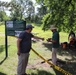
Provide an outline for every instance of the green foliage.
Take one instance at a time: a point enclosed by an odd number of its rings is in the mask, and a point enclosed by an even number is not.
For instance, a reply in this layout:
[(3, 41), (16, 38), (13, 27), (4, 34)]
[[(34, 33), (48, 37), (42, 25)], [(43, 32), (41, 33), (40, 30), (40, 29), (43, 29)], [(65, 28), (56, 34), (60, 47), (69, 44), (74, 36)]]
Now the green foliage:
[[(35, 12), (35, 8), (32, 1), (30, 0), (11, 0), (11, 2), (7, 3), (9, 2), (6, 2), (0, 1), (0, 8), (2, 8), (2, 10), (5, 10), (1, 7), (4, 7), (8, 9), (11, 13), (10, 16), (11, 20), (19, 20), (27, 18), (29, 18), (30, 21), (34, 19), (32, 19), (32, 14), (33, 16)], [(9, 7), (10, 7), (10, 8), (9, 9)], [(5, 16), (5, 18), (6, 18), (6, 17)]]
[(0, 11), (0, 19), (1, 23), (3, 21), (9, 20), (9, 18), (6, 14), (5, 11)]
[(32, 14), (34, 14), (34, 9), (35, 11), (33, 4), (33, 2), (29, 0), (13, 0), (10, 2), (14, 5), (15, 3), (16, 7), (11, 7), (11, 17), (12, 19), (16, 19), (20, 20), (21, 19), (25, 19), (27, 17), (31, 18), (28, 20), (32, 20), (31, 19)]
[(46, 14), (43, 18), (42, 23), (43, 21), (43, 30), (47, 30), (49, 27), (50, 22), (49, 24), (50, 21), (50, 18), (51, 16), (49, 12), (48, 14)]
[(36, 0), (39, 6), (40, 4), (40, 7), (37, 7), (37, 12), (39, 13), (35, 14), (39, 17), (40, 23), (44, 15), (46, 15), (48, 11), (47, 8), (48, 7), (44, 5), (44, 1), (42, 0)]
[[(67, 32), (71, 30), (75, 30), (76, 31), (75, 27), (76, 28), (75, 23), (76, 25), (76, 23), (75, 19), (76, 21), (76, 16), (75, 18), (76, 14), (76, 0), (43, 0), (44, 6), (47, 6), (48, 11), (47, 15), (44, 16), (42, 21), (43, 23), (43, 29), (47, 30), (48, 29), (50, 25), (55, 24), (59, 29), (59, 31), (63, 30), (61, 31), (66, 31)], [(38, 3), (42, 1), (38, 0), (37, 0)], [(49, 16), (48, 14), (49, 12)]]

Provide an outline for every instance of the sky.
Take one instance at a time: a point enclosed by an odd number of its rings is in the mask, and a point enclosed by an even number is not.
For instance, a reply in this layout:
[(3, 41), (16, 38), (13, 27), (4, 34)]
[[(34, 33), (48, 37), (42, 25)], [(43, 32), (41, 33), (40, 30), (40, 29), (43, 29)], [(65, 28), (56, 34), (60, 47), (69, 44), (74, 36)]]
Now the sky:
[[(12, 0), (0, 0), (0, 1), (4, 1), (9, 2)], [(34, 1), (35, 3), (35, 0), (31, 0)]]
[(1, 1), (10, 2), (12, 0), (0, 0)]
[[(9, 2), (12, 0), (0, 0), (0, 1)], [(6, 12), (9, 17), (10, 13), (10, 12), (7, 10)], [(35, 0), (31, 0), (34, 2), (35, 4)]]

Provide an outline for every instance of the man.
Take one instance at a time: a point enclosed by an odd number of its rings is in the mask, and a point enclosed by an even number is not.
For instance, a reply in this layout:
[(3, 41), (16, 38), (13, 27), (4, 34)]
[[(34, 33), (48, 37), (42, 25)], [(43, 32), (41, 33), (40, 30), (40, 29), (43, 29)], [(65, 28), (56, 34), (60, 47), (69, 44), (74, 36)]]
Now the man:
[(32, 30), (34, 27), (31, 25), (27, 25), (26, 28), (27, 29), (23, 32), (21, 32), (18, 38), (17, 43), (18, 53), (17, 51), (18, 57), (18, 64), (17, 71), (17, 75), (29, 75), (27, 74), (26, 73), (26, 69), (28, 61), (30, 49), (31, 49), (31, 38), (39, 39), (44, 40), (43, 38), (37, 37), (31, 34)]
[(76, 42), (75, 33), (71, 30), (68, 37), (69, 43), (69, 48), (76, 48)]
[(56, 27), (54, 26), (56, 25), (51, 25), (51, 28), (50, 28), (53, 33), (52, 38), (53, 39), (49, 39), (46, 41), (51, 42), (52, 42), (52, 62), (54, 65), (58, 65), (56, 64), (57, 60), (57, 55), (56, 54), (58, 47), (59, 49), (59, 34)]
[(68, 41), (70, 37), (75, 38), (75, 33), (71, 30), (69, 34), (68, 39)]

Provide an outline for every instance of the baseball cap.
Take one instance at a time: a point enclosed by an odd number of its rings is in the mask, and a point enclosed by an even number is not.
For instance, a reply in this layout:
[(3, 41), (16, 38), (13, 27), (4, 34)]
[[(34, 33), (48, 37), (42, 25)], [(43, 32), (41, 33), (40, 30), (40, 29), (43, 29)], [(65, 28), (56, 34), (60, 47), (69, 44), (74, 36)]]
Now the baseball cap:
[(35, 27), (30, 24), (28, 24), (27, 26), (26, 24), (26, 29), (30, 28), (34, 28)]

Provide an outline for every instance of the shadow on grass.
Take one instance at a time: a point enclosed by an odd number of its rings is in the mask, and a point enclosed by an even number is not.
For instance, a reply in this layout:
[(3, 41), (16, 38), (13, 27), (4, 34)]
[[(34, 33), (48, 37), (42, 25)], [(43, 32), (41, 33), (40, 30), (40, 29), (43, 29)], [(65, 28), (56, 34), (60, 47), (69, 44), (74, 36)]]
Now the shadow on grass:
[(37, 74), (35, 73), (31, 73), (31, 75), (54, 75), (49, 72), (42, 70), (37, 70)]
[[(5, 50), (5, 46), (4, 45), (0, 45), (0, 53), (1, 53)], [(6, 60), (6, 56), (4, 59), (0, 60), (0, 65)], [(10, 46), (9, 44), (8, 47)]]
[(0, 75), (7, 75), (5, 74), (0, 72)]
[(4, 51), (5, 47), (4, 45), (0, 45), (0, 53)]
[[(72, 74), (72, 75), (76, 75), (76, 66), (75, 68), (76, 64), (74, 61), (73, 63), (67, 64), (66, 64), (61, 68), (68, 72)], [(54, 70), (56, 74), (57, 75), (64, 75), (64, 74), (60, 72), (55, 69)]]
[(67, 71), (69, 71), (72, 75), (76, 75), (76, 69), (75, 65), (76, 67), (76, 62), (70, 62), (72, 63), (67, 63), (66, 66), (65, 64), (63, 68)]
[[(5, 45), (0, 45), (0, 53), (2, 53), (5, 49)], [(10, 45), (7, 46), (10, 47)]]
[(48, 50), (52, 51), (52, 44), (50, 43), (43, 43), (44, 46), (48, 48)]
[[(76, 64), (76, 50), (72, 50), (71, 48), (71, 50), (67, 48), (68, 49), (63, 49), (60, 45), (59, 51), (58, 49), (57, 54), (63, 57), (65, 56), (69, 57), (70, 55), (70, 60), (69, 58), (65, 58), (65, 62), (70, 62), (66, 64), (63, 66), (63, 68), (64, 70), (68, 71), (74, 75), (76, 75), (76, 66), (75, 68)], [(48, 48), (48, 50), (52, 51), (52, 44), (48, 43), (43, 43), (44, 46)], [(57, 71), (55, 70), (57, 75), (62, 75), (64, 74), (61, 74)], [(59, 73), (60, 74), (58, 74), (58, 73)]]
[[(67, 48), (68, 49), (64, 49), (60, 46), (58, 50), (57, 51), (58, 55), (64, 56), (67, 55), (65, 56), (70, 56), (72, 58), (70, 59), (65, 59), (68, 61), (72, 61), (76, 60), (76, 50), (72, 50), (71, 48), (71, 50)], [(50, 43), (43, 43), (44, 46), (48, 48), (48, 50), (52, 51), (52, 44)]]

